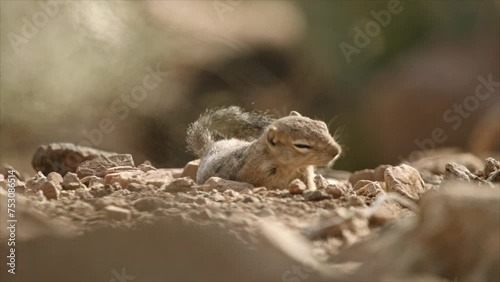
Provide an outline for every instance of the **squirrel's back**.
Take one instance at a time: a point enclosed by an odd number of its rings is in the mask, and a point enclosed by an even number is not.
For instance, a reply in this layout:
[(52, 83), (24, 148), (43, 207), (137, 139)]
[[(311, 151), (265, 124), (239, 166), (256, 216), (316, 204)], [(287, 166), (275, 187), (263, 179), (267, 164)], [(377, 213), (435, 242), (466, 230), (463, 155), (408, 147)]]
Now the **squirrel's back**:
[(236, 106), (225, 107), (227, 108), (210, 109), (206, 110), (195, 122), (190, 125), (187, 131), (187, 148), (197, 156), (201, 158), (214, 144), (217, 140), (234, 138), (241, 140), (250, 141), (262, 136), (264, 129), (275, 120), (264, 113), (250, 112), (245, 112), (240, 108)]
[(235, 139), (229, 139), (227, 140), (222, 140), (215, 142), (211, 148), (206, 153), (203, 157), (198, 169), (196, 183), (203, 183), (212, 176), (217, 176), (229, 180), (239, 180), (237, 175), (245, 162), (246, 153), (245, 152), (251, 142)]

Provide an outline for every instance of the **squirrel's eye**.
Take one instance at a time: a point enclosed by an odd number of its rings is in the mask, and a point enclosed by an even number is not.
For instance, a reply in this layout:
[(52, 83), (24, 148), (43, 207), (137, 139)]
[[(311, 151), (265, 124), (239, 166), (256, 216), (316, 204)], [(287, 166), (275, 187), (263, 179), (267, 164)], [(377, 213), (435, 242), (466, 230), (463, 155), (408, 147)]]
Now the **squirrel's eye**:
[(306, 144), (293, 144), (294, 146), (300, 149), (311, 149), (311, 146)]

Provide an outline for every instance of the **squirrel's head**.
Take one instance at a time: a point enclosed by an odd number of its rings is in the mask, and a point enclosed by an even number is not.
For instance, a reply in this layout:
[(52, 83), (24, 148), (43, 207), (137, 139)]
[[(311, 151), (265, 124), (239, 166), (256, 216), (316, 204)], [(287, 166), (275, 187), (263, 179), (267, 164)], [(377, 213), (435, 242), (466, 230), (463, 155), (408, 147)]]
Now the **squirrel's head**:
[(294, 111), (292, 111), (289, 116), (278, 119), (271, 124), (266, 130), (265, 136), (268, 147), (275, 160), (284, 165), (288, 165), (300, 167), (311, 165), (318, 166), (325, 166), (336, 159), (341, 154), (341, 147), (330, 134), (327, 126), (323, 121), (315, 120), (305, 117)]

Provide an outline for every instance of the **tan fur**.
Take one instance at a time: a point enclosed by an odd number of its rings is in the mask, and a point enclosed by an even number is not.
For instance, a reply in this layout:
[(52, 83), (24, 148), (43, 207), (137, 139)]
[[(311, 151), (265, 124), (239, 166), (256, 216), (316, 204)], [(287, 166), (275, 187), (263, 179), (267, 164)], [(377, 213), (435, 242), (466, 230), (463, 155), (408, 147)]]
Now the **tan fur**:
[[(252, 141), (246, 141), (235, 139), (225, 139), (215, 142), (201, 157), (200, 165), (197, 176), (197, 183), (203, 183), (212, 176), (218, 176), (226, 179), (247, 182), (257, 186), (264, 186), (270, 189), (286, 189), (291, 181), (297, 178), (303, 181), (309, 189), (316, 189), (314, 181), (314, 166), (326, 166), (340, 154), (341, 148), (329, 133), (326, 123), (301, 116), (296, 112), (291, 112), (290, 116), (274, 120), (264, 129), (260, 137)], [(238, 127), (232, 130), (238, 131)]]

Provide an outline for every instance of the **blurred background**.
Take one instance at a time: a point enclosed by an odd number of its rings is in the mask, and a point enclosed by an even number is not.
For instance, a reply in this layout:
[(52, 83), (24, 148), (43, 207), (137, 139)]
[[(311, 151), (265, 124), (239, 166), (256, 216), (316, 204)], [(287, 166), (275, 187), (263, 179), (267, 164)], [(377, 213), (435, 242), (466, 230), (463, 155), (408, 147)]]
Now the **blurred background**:
[(396, 164), (406, 159), (422, 157), (422, 151), (453, 147), (456, 151), (473, 152), (477, 157), (500, 156), (499, 1), (268, 1), (205, 0), (197, 1), (1, 1), (1, 81), (0, 158), (24, 172), (33, 173), (30, 163), (33, 152), (40, 145), (55, 142), (70, 142), (116, 152), (132, 154), (137, 164), (149, 159), (156, 167), (180, 167), (193, 158), (185, 149), (185, 130), (207, 106), (239, 105), (248, 110), (266, 110), (279, 117), (296, 110), (307, 116), (325, 120), (344, 148), (345, 153), (334, 168), (346, 170), (369, 168), (383, 163)]

